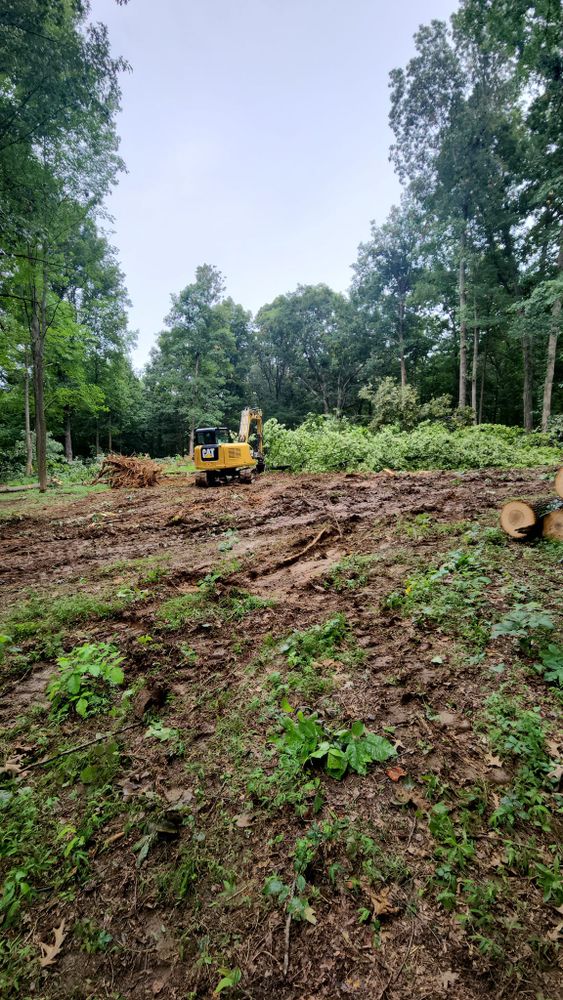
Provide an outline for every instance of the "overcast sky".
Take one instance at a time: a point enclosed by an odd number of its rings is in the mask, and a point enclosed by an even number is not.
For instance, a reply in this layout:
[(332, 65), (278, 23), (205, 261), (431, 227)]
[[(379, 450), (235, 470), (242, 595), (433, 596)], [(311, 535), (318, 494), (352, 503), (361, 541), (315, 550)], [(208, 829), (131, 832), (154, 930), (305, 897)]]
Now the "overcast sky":
[(228, 294), (252, 311), (299, 284), (325, 282), (339, 291), (348, 288), (358, 243), (368, 237), (370, 219), (381, 223), (399, 195), (399, 186), (387, 157), (391, 136), (387, 122), (389, 106), (388, 74), (391, 68), (404, 65), (413, 52), (412, 36), (420, 23), (448, 18), (457, 5), (453, 0), (132, 0), (122, 8), (112, 0), (93, 0), (93, 17), (108, 24), (113, 50), (131, 62), (132, 72), (122, 78), (122, 110), (118, 122), (122, 153), (128, 168), (108, 202), (115, 219), (113, 241), (118, 249), (132, 303), (130, 325), (140, 331), (135, 366), (144, 364), (169, 308), (170, 296), (192, 281), (196, 267), (203, 262), (215, 265), (226, 275)]

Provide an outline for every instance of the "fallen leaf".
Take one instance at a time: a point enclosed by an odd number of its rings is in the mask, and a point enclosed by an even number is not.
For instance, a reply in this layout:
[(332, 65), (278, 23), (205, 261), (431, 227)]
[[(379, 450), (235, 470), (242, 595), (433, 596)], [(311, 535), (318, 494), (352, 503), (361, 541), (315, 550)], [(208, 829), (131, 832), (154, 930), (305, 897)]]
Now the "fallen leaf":
[(554, 942), (558, 942), (563, 935), (563, 922), (558, 924), (551, 930), (547, 932), (546, 936), (550, 941)]
[(488, 767), (497, 767), (502, 768), (503, 762), (499, 757), (491, 754), (487, 754), (485, 758)]
[(164, 797), (170, 804), (177, 805), (185, 805), (192, 801), (194, 796), (191, 790), (180, 787), (173, 787), (164, 790)]
[(386, 771), (387, 776), (394, 782), (400, 781), (400, 778), (405, 777), (408, 773), (399, 765), (397, 766), (388, 768)]
[(53, 930), (54, 937), (54, 941), (53, 945), (40, 941), (39, 944), (42, 954), (39, 960), (40, 967), (44, 968), (54, 964), (56, 959), (59, 955), (64, 941), (66, 937), (65, 930), (65, 920), (63, 919), (58, 927)]
[(549, 772), (548, 772), (547, 776), (557, 782), (560, 782), (563, 775), (563, 764), (556, 764), (554, 768)]
[(235, 823), (236, 827), (240, 829), (244, 829), (249, 828), (252, 824), (252, 816), (246, 812), (235, 817)]
[(19, 760), (11, 758), (13, 759), (7, 759), (0, 769), (0, 773), (12, 774), (16, 775), (21, 773), (24, 769), (18, 761)]
[(459, 974), (454, 972), (451, 970), (447, 970), (439, 976), (439, 980), (442, 986), (447, 989), (452, 985), (460, 978)]
[(390, 889), (384, 889), (379, 893), (369, 892), (369, 895), (372, 907), (372, 913), (373, 917), (379, 917), (394, 914), (399, 912), (398, 908), (392, 905), (389, 897), (390, 893)]

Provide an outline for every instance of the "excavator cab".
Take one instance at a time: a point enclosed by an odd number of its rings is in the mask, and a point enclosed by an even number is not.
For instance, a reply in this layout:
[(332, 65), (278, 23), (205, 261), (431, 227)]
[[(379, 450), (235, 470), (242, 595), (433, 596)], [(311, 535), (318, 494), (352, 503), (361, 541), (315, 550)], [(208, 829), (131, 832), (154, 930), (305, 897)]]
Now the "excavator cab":
[(245, 408), (242, 412), (238, 440), (231, 441), (227, 427), (200, 427), (195, 430), (194, 461), (197, 471), (195, 481), (197, 486), (203, 487), (235, 478), (242, 483), (251, 483), (255, 472), (262, 472), (264, 468), (262, 414), (260, 410)]

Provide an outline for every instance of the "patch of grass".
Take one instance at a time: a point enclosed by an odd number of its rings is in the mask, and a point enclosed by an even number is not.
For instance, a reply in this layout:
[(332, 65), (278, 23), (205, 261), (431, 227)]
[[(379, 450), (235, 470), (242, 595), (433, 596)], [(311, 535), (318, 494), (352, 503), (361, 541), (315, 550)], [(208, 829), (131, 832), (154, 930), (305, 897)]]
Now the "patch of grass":
[(239, 621), (247, 615), (258, 609), (271, 606), (272, 602), (250, 594), (242, 589), (230, 586), (226, 587), (225, 582), (239, 567), (240, 563), (233, 561), (223, 565), (203, 578), (194, 592), (169, 599), (161, 604), (156, 613), (156, 618), (166, 629), (177, 630), (191, 622), (205, 622), (212, 625), (224, 622)]
[(134, 591), (120, 591), (116, 594), (102, 596), (81, 592), (54, 597), (52, 595), (33, 593), (27, 600), (12, 606), (4, 616), (0, 625), (0, 631), (10, 637), (14, 646), (25, 641), (31, 645), (31, 659), (36, 659), (42, 656), (54, 656), (61, 652), (61, 644), (65, 633), (73, 627), (81, 623), (93, 620), (110, 618), (119, 614), (131, 603), (139, 599), (139, 594)]
[(538, 708), (524, 709), (520, 699), (508, 697), (505, 693), (500, 692), (488, 698), (485, 717), (488, 737), (493, 747), (506, 759), (516, 760), (519, 765), (511, 788), (506, 791), (490, 819), (492, 825), (498, 827), (506, 826), (513, 827), (520, 821), (527, 821), (547, 832), (551, 829), (551, 822), (548, 794), (555, 791), (556, 780), (550, 776), (555, 764), (547, 752), (546, 740), (548, 731)]
[(332, 589), (339, 593), (362, 588), (368, 583), (371, 568), (378, 559), (377, 555), (351, 555), (345, 557), (330, 568), (323, 580), (323, 586), (327, 589)]
[(492, 581), (484, 572), (484, 563), (481, 550), (469, 551), (461, 549), (449, 553), (444, 562), (414, 574), (407, 579), (404, 591), (391, 593), (386, 600), (387, 607), (399, 610), (404, 614), (410, 615), (415, 623), (422, 626), (434, 625), (443, 633), (457, 637), (471, 647), (484, 648), (489, 638), (489, 627), (484, 615), (488, 607), (487, 588)]

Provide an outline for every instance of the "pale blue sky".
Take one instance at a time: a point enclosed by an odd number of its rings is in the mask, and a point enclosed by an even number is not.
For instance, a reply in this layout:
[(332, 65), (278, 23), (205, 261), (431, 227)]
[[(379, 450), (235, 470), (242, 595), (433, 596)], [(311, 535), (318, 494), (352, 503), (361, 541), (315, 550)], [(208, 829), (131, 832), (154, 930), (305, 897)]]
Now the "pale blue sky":
[(457, 5), (454, 0), (193, 0), (132, 0), (122, 8), (112, 0), (93, 0), (93, 17), (108, 24), (114, 52), (128, 58), (134, 71), (122, 78), (123, 108), (118, 124), (127, 171), (107, 204), (115, 219), (113, 241), (118, 249), (132, 303), (131, 326), (140, 330), (135, 365), (143, 365), (169, 308), (170, 296), (192, 281), (198, 263), (214, 264), (225, 274), (229, 295), (252, 311), (299, 284), (325, 282), (340, 291), (349, 286), (357, 245), (368, 236), (370, 219), (382, 222), (400, 190), (387, 156), (391, 137), (387, 122), (389, 106), (388, 75), (391, 68), (404, 65), (413, 52), (412, 36), (420, 23), (448, 18)]

